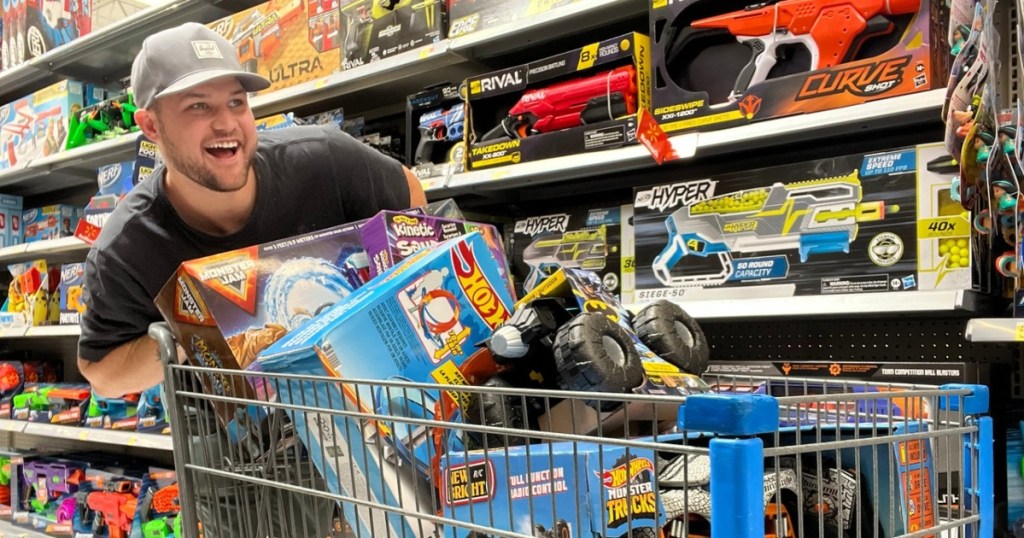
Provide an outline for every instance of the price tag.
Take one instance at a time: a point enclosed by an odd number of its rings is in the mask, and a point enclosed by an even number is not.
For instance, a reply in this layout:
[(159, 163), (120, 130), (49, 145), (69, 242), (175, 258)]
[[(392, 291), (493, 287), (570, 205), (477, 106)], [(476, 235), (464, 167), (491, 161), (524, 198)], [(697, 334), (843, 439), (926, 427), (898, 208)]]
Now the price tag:
[(422, 47), (419, 52), (419, 59), (423, 59), (429, 56), (430, 56), (433, 51), (433, 46), (428, 46), (426, 47)]
[(134, 435), (130, 435), (127, 440), (127, 445), (130, 446), (135, 446), (138, 442), (138, 438)]
[(314, 89), (320, 89), (326, 87), (328, 83), (328, 78), (321, 78), (314, 83)]
[(78, 439), (82, 441), (88, 440), (89, 436), (89, 432), (87, 431), (80, 431), (78, 435)]
[(1014, 338), (1015, 341), (1020, 342), (1024, 342), (1024, 322), (1020, 322), (1016, 324), (1016, 328)]
[(495, 171), (491, 173), (491, 180), (495, 181), (503, 179), (511, 175), (511, 170), (506, 168), (500, 169)]

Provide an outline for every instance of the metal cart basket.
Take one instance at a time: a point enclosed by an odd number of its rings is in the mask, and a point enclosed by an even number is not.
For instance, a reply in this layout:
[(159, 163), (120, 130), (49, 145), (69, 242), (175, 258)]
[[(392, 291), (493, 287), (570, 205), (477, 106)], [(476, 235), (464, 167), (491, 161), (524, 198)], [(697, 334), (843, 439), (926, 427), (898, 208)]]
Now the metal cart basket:
[[(166, 401), (171, 422), (185, 536), (294, 537), (341, 536), (376, 537), (702, 537), (988, 537), (993, 535), (992, 430), (986, 386), (875, 385), (834, 380), (705, 376), (714, 391), (685, 397), (585, 393), (427, 384), (398, 379), (376, 381), (192, 367), (166, 360)], [(150, 328), (165, 359), (177, 356), (173, 339), (162, 323)], [(442, 395), (461, 405), (446, 407)]]

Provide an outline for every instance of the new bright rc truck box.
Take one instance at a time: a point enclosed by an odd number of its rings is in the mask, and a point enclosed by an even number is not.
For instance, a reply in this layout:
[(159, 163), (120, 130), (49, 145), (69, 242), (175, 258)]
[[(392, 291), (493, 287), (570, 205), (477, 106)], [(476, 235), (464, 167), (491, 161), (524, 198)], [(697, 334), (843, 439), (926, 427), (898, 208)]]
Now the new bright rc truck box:
[(632, 33), (595, 43), (566, 53), (527, 64), (468, 78), (466, 82), (466, 132), (470, 143), (467, 154), (469, 169), (479, 169), (613, 148), (636, 143), (637, 114), (640, 109), (650, 109), (649, 40), (644, 34)]
[[(464, 385), (473, 381), (468, 369), (480, 357), (490, 362), (487, 353), (476, 346), (510, 315), (513, 301), (489, 248), (478, 232), (417, 252), (298, 330), (289, 334), (264, 351), (250, 367), (251, 371), (328, 376), (344, 379), (408, 380), (413, 382)], [(332, 492), (393, 506), (418, 507), (417, 511), (429, 513), (434, 505), (424, 476), (414, 477), (411, 470), (428, 473), (420, 458), (399, 460), (406, 470), (399, 473), (394, 461), (382, 461), (379, 442), (392, 443), (399, 454), (423, 454), (431, 440), (424, 435), (413, 444), (414, 433), (407, 425), (392, 423), (384, 425), (340, 415), (288, 411), (301, 438)], [(255, 390), (289, 405), (324, 401), (349, 411), (390, 414), (421, 407), (425, 418), (434, 417), (434, 402), (440, 398), (438, 391), (397, 389), (385, 392), (363, 384), (290, 382), (267, 381)], [(345, 502), (345, 517), (357, 535), (378, 536), (431, 535), (400, 515), (366, 510)]]
[(646, 302), (664, 298), (685, 300), (731, 299), (947, 289), (973, 289), (972, 258), (979, 255), (970, 241), (970, 223), (967, 213), (950, 199), (949, 176), (929, 170), (930, 164), (949, 159), (940, 145), (925, 145), (872, 154), (857, 154), (637, 189), (635, 197), (636, 302)]
[(216, 21), (207, 25), (234, 45), (240, 61), (246, 70), (266, 77), (273, 83), (267, 92), (322, 78), (338, 70), (340, 65), (340, 53), (338, 38), (339, 15), (336, 4), (330, 0), (272, 0)]
[(723, 128), (771, 118), (832, 109), (942, 87), (949, 72), (944, 20), (938, 10), (946, 9), (937, 0), (855, 0), (836, 2), (789, 0), (753, 5), (747, 0), (652, 0), (650, 14), (653, 72), (652, 96), (654, 117), (666, 132)]

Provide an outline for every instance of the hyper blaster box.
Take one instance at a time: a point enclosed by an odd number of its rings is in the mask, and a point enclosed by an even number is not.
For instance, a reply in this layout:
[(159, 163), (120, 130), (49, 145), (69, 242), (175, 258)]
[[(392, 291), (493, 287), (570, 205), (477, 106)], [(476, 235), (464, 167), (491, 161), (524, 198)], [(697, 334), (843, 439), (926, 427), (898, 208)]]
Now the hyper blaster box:
[(643, 34), (631, 33), (527, 64), (468, 78), (465, 83), (469, 168), (478, 169), (613, 148), (636, 143), (637, 111), (650, 108), (649, 39)]
[[(417, 253), (331, 308), (301, 330), (294, 331), (263, 352), (249, 370), (276, 373), (325, 375), (345, 379), (407, 380), (412, 382), (463, 385), (470, 383), (468, 371), (477, 356), (491, 361), (486, 352), (478, 352), (476, 343), (489, 336), (511, 313), (512, 299), (502, 280), (499, 268), (481, 234), (474, 233)], [(429, 468), (431, 436), (419, 436), (406, 424), (391, 422), (379, 429), (372, 422), (340, 415), (288, 411), (310, 455), (333, 493), (353, 496), (397, 507), (435, 507), (426, 478)], [(439, 390), (375, 388), (366, 384), (322, 383), (297, 383), (278, 381), (256, 387), (257, 393), (290, 404), (331, 401), (336, 408), (366, 413), (401, 414), (432, 419)], [(431, 524), (345, 504), (345, 517), (357, 535), (363, 535), (392, 536), (431, 534)], [(379, 442), (397, 447), (398, 461), (382, 458)]]
[(406, 162), (411, 166), (414, 173), (422, 179), (439, 176), (445, 176), (463, 171), (465, 148), (464, 136), (465, 108), (457, 84), (443, 84), (436, 87), (408, 96), (406, 110)]
[(342, 0), (341, 13), (341, 27), (343, 46), (341, 66), (346, 70), (439, 41), (445, 37), (446, 23), (445, 1), (437, 0), (399, 0), (384, 2), (372, 0)]
[[(364, 282), (368, 275), (357, 224), (348, 224), (272, 242), (184, 262), (161, 290), (154, 302), (193, 365), (241, 370), (254, 360), (259, 352), (292, 330), (346, 297)], [(215, 393), (247, 393), (247, 385), (240, 377), (226, 378), (220, 379)]]
[(61, 150), (67, 131), (69, 116), (76, 108), (83, 106), (83, 86), (77, 82), (65, 80), (10, 103), (0, 107), (0, 170), (28, 162), (32, 159), (56, 153)]
[(339, 69), (338, 12), (330, 7), (333, 2), (319, 2), (315, 0), (272, 0), (216, 21), (207, 25), (234, 45), (241, 64), (247, 71), (261, 74), (273, 83), (268, 92), (325, 77)]
[(559, 7), (575, 3), (580, 0), (554, 0), (539, 2), (532, 0), (449, 0), (450, 22), (448, 37), (452, 38), (488, 28), (517, 21), (521, 19), (537, 16)]
[(514, 281), (520, 294), (530, 291), (542, 281), (560, 268), (573, 268), (593, 271), (599, 276), (605, 289), (610, 293), (619, 295), (622, 285), (622, 260), (621, 245), (623, 220), (631, 217), (630, 206), (596, 208), (529, 217), (515, 222), (511, 239), (511, 255)]
[(647, 302), (661, 298), (690, 300), (723, 299), (972, 288), (971, 258), (977, 254), (970, 243), (970, 223), (966, 212), (950, 199), (948, 175), (929, 171), (929, 164), (948, 157), (938, 145), (926, 145), (867, 155), (859, 154), (742, 172), (636, 190), (635, 197), (636, 301)]
[(723, 128), (771, 118), (831, 109), (942, 87), (949, 70), (941, 3), (934, 0), (905, 0), (893, 1), (857, 0), (846, 3), (810, 2), (784, 0), (751, 6), (747, 0), (651, 0), (650, 23), (654, 83), (652, 88), (653, 114), (666, 132)]

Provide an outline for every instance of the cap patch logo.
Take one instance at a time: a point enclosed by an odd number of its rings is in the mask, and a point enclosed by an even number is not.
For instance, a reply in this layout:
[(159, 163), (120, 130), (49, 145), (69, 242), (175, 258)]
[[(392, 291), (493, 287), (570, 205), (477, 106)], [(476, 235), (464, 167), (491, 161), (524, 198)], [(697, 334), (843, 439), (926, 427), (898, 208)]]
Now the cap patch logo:
[(191, 42), (192, 45), (196, 53), (197, 58), (202, 59), (224, 59), (216, 43), (210, 40), (197, 40)]

